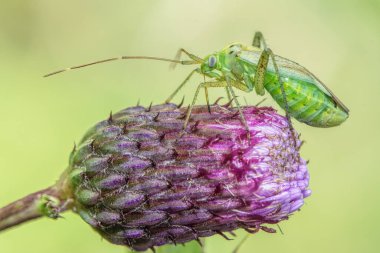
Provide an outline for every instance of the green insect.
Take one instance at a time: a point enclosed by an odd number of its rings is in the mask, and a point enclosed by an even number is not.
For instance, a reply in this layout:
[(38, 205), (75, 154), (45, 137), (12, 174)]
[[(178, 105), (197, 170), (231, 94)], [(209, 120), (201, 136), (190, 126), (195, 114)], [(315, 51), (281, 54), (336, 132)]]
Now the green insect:
[[(45, 75), (45, 77), (60, 73), (68, 70), (80, 68), (100, 63), (123, 59), (146, 59), (171, 62), (175, 64), (189, 65), (198, 64), (197, 68), (193, 70), (165, 102), (169, 103), (180, 90), (189, 80), (195, 72), (208, 77), (212, 80), (200, 83), (197, 88), (191, 104), (187, 113), (184, 125), (185, 130), (190, 118), (192, 109), (202, 88), (205, 90), (206, 99), (208, 104), (208, 88), (219, 87), (224, 87), (230, 100), (234, 101), (239, 112), (242, 122), (248, 131), (248, 127), (235, 93), (234, 88), (247, 92), (255, 91), (260, 96), (264, 95), (265, 90), (269, 92), (275, 101), (285, 110), (288, 121), (292, 117), (299, 121), (315, 127), (331, 127), (339, 125), (348, 118), (349, 110), (320, 80), (304, 67), (290, 60), (276, 55), (268, 48), (261, 32), (256, 32), (254, 36), (252, 46), (234, 43), (221, 50), (202, 58), (194, 55), (184, 49), (180, 49), (176, 59), (141, 56), (125, 56), (107, 59), (61, 70)], [(185, 53), (191, 60), (179, 60), (181, 53)]]

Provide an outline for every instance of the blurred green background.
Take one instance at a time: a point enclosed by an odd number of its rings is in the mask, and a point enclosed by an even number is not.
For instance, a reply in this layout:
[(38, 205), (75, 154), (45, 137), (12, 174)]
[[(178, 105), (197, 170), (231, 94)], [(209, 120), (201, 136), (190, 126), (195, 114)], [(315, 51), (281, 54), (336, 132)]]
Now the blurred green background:
[[(350, 118), (341, 126), (329, 129), (317, 129), (295, 122), (295, 127), (306, 141), (302, 151), (304, 159), (310, 159), (311, 187), (313, 194), (306, 201), (306, 205), (288, 221), (280, 223), (285, 235), (260, 233), (250, 237), (240, 252), (380, 252), (380, 198), (378, 189), (380, 184), (379, 150), (380, 132), (380, 78), (380, 0), (327, 0), (313, 1), (295, 0), (273, 1), (233, 0), (227, 1), (123, 0), (103, 1), (99, 0), (65, 1), (37, 0), (31, 1), (1, 0), (0, 5), (0, 206), (53, 183), (67, 165), (69, 153), (73, 145), (91, 125), (107, 116), (111, 110), (115, 112), (127, 106), (135, 105), (139, 98), (142, 105), (162, 102), (185, 77), (192, 67), (179, 67), (171, 72), (166, 63), (143, 61), (117, 62), (100, 65), (44, 79), (42, 75), (60, 68), (118, 55), (145, 55), (173, 57), (180, 46), (200, 56), (213, 52), (234, 41), (250, 44), (255, 30), (263, 31), (269, 45), (275, 53), (294, 60), (307, 67), (328, 85), (351, 110)], [(67, 212), (59, 221), (43, 219), (0, 234), (0, 253), (38, 252), (109, 253), (126, 252), (125, 248), (112, 245), (103, 240), (75, 215)], [(207, 240), (207, 252), (231, 252), (238, 241), (227, 241), (217, 236)], [(174, 100), (179, 102), (184, 93), (189, 103), (199, 76)], [(251, 105), (261, 100), (253, 93), (241, 94)], [(224, 93), (215, 89), (210, 91), (214, 99)], [(275, 105), (269, 96), (264, 105)], [(240, 230), (239, 238), (246, 234)]]

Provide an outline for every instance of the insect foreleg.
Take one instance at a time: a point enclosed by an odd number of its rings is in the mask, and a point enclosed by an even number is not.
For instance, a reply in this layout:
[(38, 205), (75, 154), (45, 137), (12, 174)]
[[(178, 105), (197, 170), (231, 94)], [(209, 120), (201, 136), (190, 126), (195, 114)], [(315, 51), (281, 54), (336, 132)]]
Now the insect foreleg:
[(184, 124), (184, 130), (185, 130), (188, 124), (194, 104), (195, 104), (200, 90), (202, 88), (221, 87), (227, 87), (227, 83), (224, 81), (217, 81), (213, 82), (204, 82), (199, 84), (195, 93), (192, 103), (189, 108), (187, 112), (187, 113)]
[(165, 101), (165, 103), (169, 103), (180, 90), (188, 81), (194, 73), (199, 71), (199, 69), (194, 69), (194, 70), (190, 72), (190, 73), (185, 79), (177, 88)]
[(267, 45), (263, 35), (260, 31), (259, 31), (255, 33), (252, 44), (253, 46), (259, 48), (263, 49), (267, 49)]
[(208, 91), (207, 87), (204, 87), (206, 100), (207, 105), (209, 113), (211, 113), (211, 110), (209, 100)]
[(243, 113), (242, 112), (241, 107), (236, 96), (234, 91), (232, 87), (232, 82), (228, 76), (226, 76), (226, 80), (227, 86), (229, 90), (232, 95), (232, 100), (233, 98), (235, 102), (241, 119), (244, 126), (247, 132), (247, 135), (249, 141), (250, 139), (250, 134), (248, 125)]

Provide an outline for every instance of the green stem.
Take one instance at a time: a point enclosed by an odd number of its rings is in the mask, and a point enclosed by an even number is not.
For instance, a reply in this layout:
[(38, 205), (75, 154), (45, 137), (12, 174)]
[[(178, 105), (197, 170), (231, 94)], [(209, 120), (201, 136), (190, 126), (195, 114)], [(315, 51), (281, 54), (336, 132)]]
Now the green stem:
[(0, 209), (0, 231), (2, 231), (28, 221), (45, 216), (51, 218), (55, 219), (60, 217), (60, 213), (64, 212), (72, 207), (71, 195), (68, 189), (66, 181), (66, 172), (61, 178), (57, 183), (57, 184), (45, 189), (28, 195)]

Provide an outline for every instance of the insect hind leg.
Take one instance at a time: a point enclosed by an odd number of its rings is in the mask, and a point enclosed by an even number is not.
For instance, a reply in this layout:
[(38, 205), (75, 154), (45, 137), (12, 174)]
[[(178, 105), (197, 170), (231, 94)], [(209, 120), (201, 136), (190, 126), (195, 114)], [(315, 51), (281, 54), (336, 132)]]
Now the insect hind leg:
[(260, 31), (256, 31), (252, 42), (252, 46), (263, 49), (267, 49), (267, 45), (263, 35)]
[(285, 107), (285, 109), (286, 117), (289, 123), (289, 126), (294, 136), (294, 129), (292, 124), (291, 119), (289, 112), (289, 106), (285, 92), (284, 83), (281, 77), (278, 66), (275, 59), (275, 55), (273, 53), (271, 49), (268, 48), (264, 51), (267, 51), (272, 61), (277, 77), (277, 79), (280, 85), (281, 92), (282, 94)]
[(265, 79), (265, 75), (269, 61), (269, 57), (271, 59), (280, 87), (285, 107), (285, 111), (286, 117), (289, 123), (289, 127), (292, 133), (294, 142), (296, 143), (294, 129), (289, 112), (289, 106), (288, 104), (283, 81), (281, 77), (277, 63), (273, 51), (269, 48), (267, 46), (266, 42), (262, 33), (258, 31), (255, 33), (252, 44), (254, 46), (263, 49), (263, 51), (260, 57), (258, 64), (257, 72), (255, 76), (254, 84), (256, 91), (263, 91), (264, 87)]

